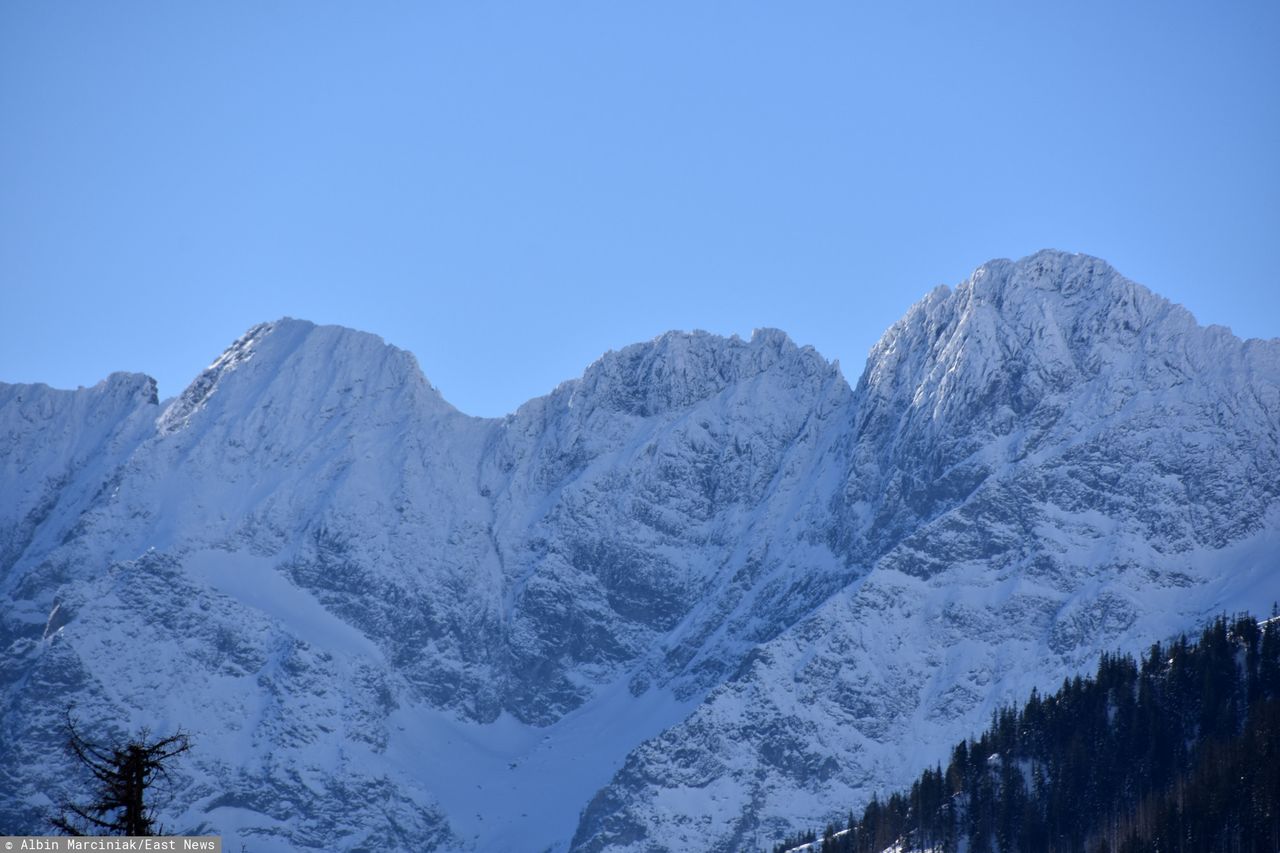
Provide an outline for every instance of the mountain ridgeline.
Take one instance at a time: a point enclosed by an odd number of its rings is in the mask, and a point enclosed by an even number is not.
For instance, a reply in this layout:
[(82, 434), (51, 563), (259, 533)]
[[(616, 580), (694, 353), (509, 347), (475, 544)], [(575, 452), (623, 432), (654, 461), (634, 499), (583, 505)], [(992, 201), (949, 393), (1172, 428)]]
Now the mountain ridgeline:
[(1035, 691), (1022, 707), (1002, 707), (982, 736), (957, 743), (946, 769), (926, 770), (907, 790), (873, 800), (843, 827), (828, 825), (819, 843), (813, 833), (775, 845), (774, 853), (783, 853), (809, 842), (814, 853), (879, 853), (884, 850), (1056, 853), (1152, 853), (1169, 850), (1275, 851), (1280, 848), (1280, 617), (1262, 623), (1247, 617), (1216, 619), (1193, 644), (1183, 635), (1169, 645), (1156, 644), (1140, 657), (1104, 654), (1093, 677), (1067, 679), (1056, 693), (1042, 698)]
[(1280, 597), (1280, 341), (1242, 341), (1144, 289), (1095, 258), (1049, 251), (984, 265), (958, 287), (934, 289), (883, 335), (852, 387), (834, 364), (773, 329), (742, 338), (675, 332), (604, 355), (581, 375), (500, 419), (469, 418), (441, 398), (410, 355), (368, 334), (288, 319), (251, 328), (175, 399), (160, 401), (149, 377), (120, 373), (89, 389), (0, 384), (0, 697), (0, 829), (39, 831), (50, 803), (77, 796), (58, 744), (66, 705), (103, 741), (141, 729), (189, 731), (197, 745), (174, 780), (167, 825), (212, 832), (255, 850), (335, 849), (628, 851), (756, 849), (904, 784), (1009, 702), (1082, 673), (1107, 649), (1144, 647), (1226, 612), (1255, 611)]

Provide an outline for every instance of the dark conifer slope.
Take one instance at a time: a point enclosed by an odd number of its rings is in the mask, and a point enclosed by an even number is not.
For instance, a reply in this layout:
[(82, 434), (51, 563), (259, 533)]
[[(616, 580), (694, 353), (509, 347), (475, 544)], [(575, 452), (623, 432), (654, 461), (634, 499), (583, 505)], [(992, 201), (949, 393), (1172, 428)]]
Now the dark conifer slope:
[[(1049, 698), (1033, 694), (1021, 710), (1007, 708), (993, 717), (990, 728), (978, 738), (957, 744), (947, 769), (927, 769), (907, 792), (869, 803), (859, 821), (852, 815), (843, 831), (831, 826), (811, 849), (823, 853), (877, 853), (898, 844), (906, 850), (1149, 853), (1160, 851), (1280, 851), (1280, 618), (1261, 623), (1246, 616), (1231, 621), (1219, 617), (1194, 644), (1184, 635), (1169, 646), (1157, 644), (1141, 657), (1103, 655), (1094, 678), (1074, 678)], [(815, 839), (811, 834), (778, 844), (776, 853)]]

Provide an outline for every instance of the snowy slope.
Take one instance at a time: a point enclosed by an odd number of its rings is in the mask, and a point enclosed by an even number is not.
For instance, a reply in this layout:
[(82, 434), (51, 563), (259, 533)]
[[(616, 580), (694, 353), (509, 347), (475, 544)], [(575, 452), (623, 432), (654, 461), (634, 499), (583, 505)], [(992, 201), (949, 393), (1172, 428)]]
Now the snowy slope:
[(932, 291), (883, 337), (854, 389), (822, 356), (769, 329), (743, 340), (677, 332), (603, 356), (582, 375), (502, 419), (471, 419), (446, 404), (407, 354), (367, 334), (286, 319), (250, 329), (174, 400), (158, 405), (148, 378), (118, 374), (91, 390), (0, 385), (0, 582), (11, 605), (0, 616), (0, 730), (0, 825), (27, 829), (70, 782), (57, 728), (68, 701), (88, 727), (190, 729), (197, 746), (164, 812), (184, 828), (206, 827), (257, 850), (312, 848), (583, 850), (739, 849), (772, 844), (794, 818), (818, 823), (915, 774), (1003, 701), (1092, 665), (1097, 650), (1148, 643), (1224, 609), (1268, 610), (1280, 587), (1271, 565), (1280, 549), (1280, 342), (1237, 341), (1085, 256), (1045, 253), (986, 265), (958, 288)]
[(757, 648), (749, 667), (713, 692), (688, 720), (641, 747), (590, 807), (575, 839), (578, 849), (741, 849), (781, 838), (797, 816), (817, 826), (912, 778), (966, 734), (982, 727), (997, 704), (1053, 687), (1067, 674), (1089, 668), (1103, 649), (1137, 649), (1224, 610), (1265, 610), (1280, 596), (1277, 434), (1280, 405), (1280, 344), (1237, 341), (1222, 329), (1200, 329), (1188, 314), (1088, 258), (1044, 252), (1016, 264), (994, 261), (954, 291), (939, 289), (910, 311), (875, 347), (854, 397), (850, 475), (835, 510), (869, 570), (780, 637)]
[(9, 580), (7, 572), (25, 551), (48, 552), (73, 531), (67, 526), (49, 522), (74, 518), (114, 488), (110, 475), (150, 432), (157, 406), (155, 381), (143, 375), (116, 373), (92, 388), (64, 392), (41, 385), (0, 385), (0, 479), (4, 484), (4, 500), (0, 504), (0, 579)]

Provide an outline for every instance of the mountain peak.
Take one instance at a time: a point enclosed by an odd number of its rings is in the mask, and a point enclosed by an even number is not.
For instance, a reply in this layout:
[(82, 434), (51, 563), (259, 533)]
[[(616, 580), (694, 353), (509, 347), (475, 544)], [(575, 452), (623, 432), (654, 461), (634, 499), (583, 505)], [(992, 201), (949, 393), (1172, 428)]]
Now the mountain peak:
[(1168, 305), (1167, 301), (1123, 277), (1105, 261), (1086, 255), (1050, 250), (1043, 250), (1018, 260), (995, 259), (981, 265), (951, 293), (959, 311), (966, 313), (987, 308), (1011, 320), (1026, 312), (1062, 319), (1080, 312), (1107, 306), (1118, 301), (1151, 303), (1162, 307)]
[(1162, 341), (1161, 349), (1176, 339), (1204, 333), (1189, 312), (1122, 276), (1105, 261), (1086, 255), (1044, 250), (1016, 261), (1000, 259), (985, 263), (955, 289), (937, 288), (909, 310), (883, 337), (871, 352), (865, 381), (872, 387), (900, 386), (905, 380), (918, 389), (922, 385), (953, 386), (965, 380), (983, 384), (1008, 373), (1036, 378), (1035, 384), (1054, 388), (1097, 374), (1119, 360), (1141, 359), (1153, 340)]
[(912, 307), (873, 347), (857, 391), (864, 402), (858, 413), (859, 430), (869, 435), (893, 431), (898, 436), (879, 463), (886, 472), (913, 459), (932, 458), (934, 466), (955, 465), (984, 445), (984, 436), (1009, 434), (1020, 424), (1035, 422), (1042, 431), (1055, 423), (1071, 424), (1076, 401), (1087, 397), (1103, 413), (1117, 412), (1137, 397), (1150, 401), (1168, 392), (1182, 399), (1215, 392), (1209, 387), (1240, 388), (1246, 377), (1273, 372), (1280, 362), (1261, 347), (1248, 348), (1224, 330), (1199, 326), (1190, 312), (1122, 276), (1104, 261), (1085, 255), (1046, 250), (1016, 261), (993, 259), (953, 289), (937, 288)]
[[(1002, 346), (1006, 355), (1023, 355), (1051, 372), (1073, 371), (1091, 377), (1119, 360), (1145, 360), (1144, 352), (1161, 349), (1180, 355), (1202, 349), (1205, 336), (1222, 334), (1200, 326), (1189, 311), (1121, 275), (1105, 261), (1086, 255), (1044, 250), (1017, 261), (993, 261), (981, 267), (955, 291), (962, 328), (968, 319)], [(992, 316), (976, 320), (985, 309)]]
[(699, 330), (667, 332), (650, 341), (608, 352), (591, 365), (574, 387), (575, 394), (586, 394), (608, 408), (633, 415), (646, 416), (686, 406), (715, 395), (732, 385), (775, 370), (785, 371), (800, 379), (826, 375), (837, 369), (810, 347), (799, 347), (782, 331), (770, 328), (756, 329), (747, 341), (736, 335), (726, 337)]
[(424, 377), (413, 354), (388, 344), (379, 336), (335, 325), (319, 326), (308, 321), (286, 317), (274, 322), (257, 324), (234, 342), (169, 405), (156, 422), (163, 435), (183, 429), (218, 396), (233, 388), (237, 396), (260, 400), (270, 397), (269, 388), (290, 401), (289, 409), (319, 404), (315, 396), (329, 394), (335, 390), (346, 396), (362, 396), (373, 390), (411, 389), (436, 406), (448, 406)]
[(1014, 278), (1021, 286), (1067, 294), (1085, 291), (1104, 285), (1119, 274), (1104, 260), (1089, 255), (1052, 249), (1043, 249), (1017, 260), (993, 259), (980, 266), (970, 277), (971, 281)]

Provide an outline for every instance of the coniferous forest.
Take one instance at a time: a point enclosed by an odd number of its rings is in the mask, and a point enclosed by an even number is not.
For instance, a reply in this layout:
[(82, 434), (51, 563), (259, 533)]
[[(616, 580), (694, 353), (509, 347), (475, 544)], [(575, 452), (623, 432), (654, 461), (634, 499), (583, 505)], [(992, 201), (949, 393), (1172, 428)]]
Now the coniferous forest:
[[(829, 826), (812, 849), (827, 853), (878, 853), (897, 844), (904, 850), (1052, 853), (1176, 853), (1180, 851), (1280, 852), (1280, 618), (1261, 623), (1251, 617), (1218, 618), (1194, 642), (1184, 636), (1168, 645), (1155, 644), (1138, 661), (1127, 655), (1104, 655), (1093, 678), (1068, 679), (1051, 697), (1032, 694), (1023, 707), (1000, 710), (982, 736), (956, 744), (947, 767), (926, 770), (909, 789), (868, 803), (860, 819), (851, 813), (846, 826)], [(775, 846), (776, 853), (816, 838), (808, 833)]]

